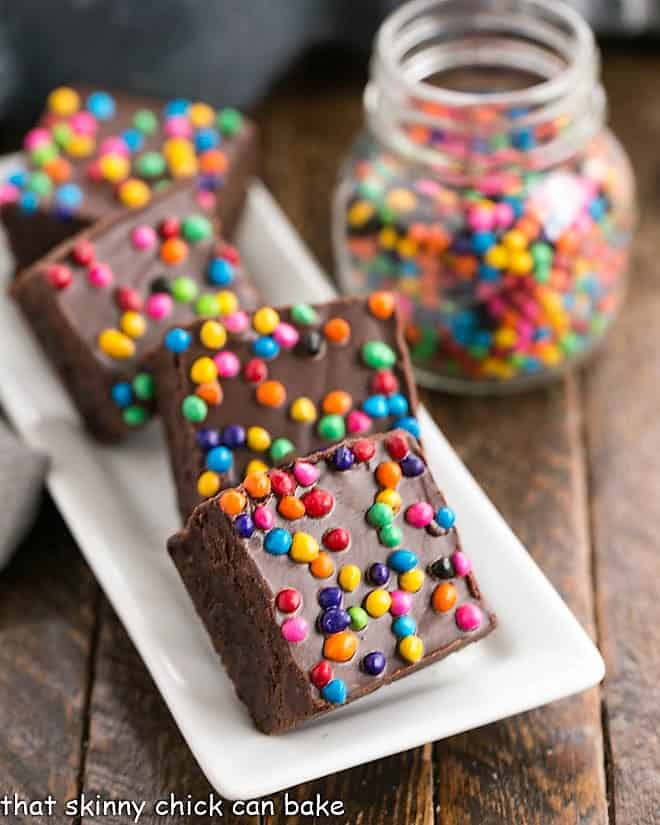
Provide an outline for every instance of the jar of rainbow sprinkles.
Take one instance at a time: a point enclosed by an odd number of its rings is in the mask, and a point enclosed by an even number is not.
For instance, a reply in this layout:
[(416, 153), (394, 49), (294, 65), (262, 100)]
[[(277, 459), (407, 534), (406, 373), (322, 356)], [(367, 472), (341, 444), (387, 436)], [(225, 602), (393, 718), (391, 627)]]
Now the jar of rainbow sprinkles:
[(340, 280), (346, 292), (369, 292), (383, 288), (398, 290), (418, 382), (427, 386), (460, 392), (485, 392), (521, 388), (545, 381), (584, 359), (603, 338), (619, 310), (624, 296), (629, 243), (635, 220), (634, 183), (628, 159), (614, 136), (604, 126), (606, 103), (599, 77), (599, 56), (590, 28), (574, 10), (558, 0), (416, 0), (399, 8), (384, 22), (377, 36), (364, 102), (367, 129), (356, 141), (344, 165), (335, 198), (333, 231)]

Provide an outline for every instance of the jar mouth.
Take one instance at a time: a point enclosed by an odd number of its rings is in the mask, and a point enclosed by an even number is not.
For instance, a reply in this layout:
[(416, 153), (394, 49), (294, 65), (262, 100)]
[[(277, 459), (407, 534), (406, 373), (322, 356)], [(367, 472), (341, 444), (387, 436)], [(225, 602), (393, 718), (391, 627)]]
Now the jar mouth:
[(539, 168), (555, 161), (602, 127), (605, 98), (598, 82), (599, 58), (593, 35), (583, 18), (561, 0), (411, 0), (387, 18), (378, 32), (365, 103), (371, 125), (398, 151), (414, 152), (427, 162), (452, 168), (491, 169), (513, 164)]

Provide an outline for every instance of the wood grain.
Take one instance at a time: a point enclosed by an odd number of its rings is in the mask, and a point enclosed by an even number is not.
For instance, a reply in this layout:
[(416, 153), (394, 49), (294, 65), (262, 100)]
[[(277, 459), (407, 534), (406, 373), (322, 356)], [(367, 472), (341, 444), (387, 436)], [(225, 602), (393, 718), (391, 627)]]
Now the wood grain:
[[(579, 403), (574, 379), (548, 390), (506, 399), (451, 399), (428, 395), (426, 400), (444, 431), (481, 484), (583, 624), (593, 632), (593, 611)], [(579, 696), (436, 744), (436, 807), (441, 825), (491, 825), (521, 821), (528, 825), (561, 825), (578, 822), (599, 825), (608, 821), (605, 787), (603, 747), (598, 689)]]
[(50, 501), (44, 500), (35, 529), (27, 538), (11, 565), (0, 578), (0, 796), (17, 794), (21, 800), (42, 800), (50, 793), (61, 803), (58, 814), (50, 819), (27, 816), (8, 817), (9, 822), (66, 822), (62, 803), (77, 794), (86, 722), (90, 654), (98, 589), (88, 569), (81, 559), (73, 541)]
[(629, 297), (624, 312), (596, 365), (586, 373), (584, 384), (597, 590), (598, 621), (602, 646), (608, 670), (604, 693), (612, 822), (618, 825), (654, 825), (660, 821), (660, 603), (658, 596), (658, 575), (660, 568), (660, 430), (658, 377), (660, 373), (660, 271), (658, 263), (658, 227), (660, 220), (660, 107), (660, 59), (651, 53), (641, 53), (635, 61), (619, 55), (606, 64), (613, 127), (631, 153), (636, 169), (641, 207), (641, 222), (636, 242)]
[[(105, 799), (146, 801), (147, 805), (140, 821), (143, 825), (218, 821), (201, 814), (189, 816), (179, 808), (171, 815), (158, 815), (154, 805), (160, 800), (167, 800), (172, 792), (179, 801), (208, 800), (213, 790), (204, 777), (179, 732), (135, 649), (108, 604), (104, 601), (101, 612), (101, 629), (96, 656), (94, 685), (91, 698), (89, 738), (82, 789), (89, 798), (99, 794)], [(259, 820), (252, 817), (234, 818), (225, 811), (222, 821), (232, 825), (238, 821), (243, 825), (257, 825)], [(103, 825), (126, 824), (126, 817), (108, 816), (103, 818)], [(99, 820), (92, 817), (83, 817), (82, 825), (96, 825)]]

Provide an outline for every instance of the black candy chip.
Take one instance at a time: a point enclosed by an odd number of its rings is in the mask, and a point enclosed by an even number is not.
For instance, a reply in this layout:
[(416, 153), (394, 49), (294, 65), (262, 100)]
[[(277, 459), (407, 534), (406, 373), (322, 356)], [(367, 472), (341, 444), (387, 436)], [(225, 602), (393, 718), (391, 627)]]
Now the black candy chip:
[(324, 340), (320, 332), (316, 330), (309, 330), (302, 334), (299, 340), (297, 348), (298, 353), (303, 356), (312, 357), (320, 355), (324, 347)]
[(450, 579), (455, 577), (456, 573), (452, 562), (449, 557), (443, 556), (432, 563), (429, 569), (432, 576), (439, 579)]
[(151, 281), (149, 288), (151, 294), (158, 293), (171, 293), (171, 288), (169, 280), (164, 276), (158, 276)]

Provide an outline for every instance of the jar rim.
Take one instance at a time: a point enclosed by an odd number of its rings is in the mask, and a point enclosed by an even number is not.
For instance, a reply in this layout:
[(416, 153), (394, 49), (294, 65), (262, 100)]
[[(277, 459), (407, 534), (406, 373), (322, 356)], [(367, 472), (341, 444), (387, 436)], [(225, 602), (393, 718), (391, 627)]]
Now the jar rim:
[(375, 54), (380, 67), (390, 79), (402, 85), (408, 94), (438, 104), (458, 108), (482, 105), (512, 106), (517, 105), (541, 106), (569, 94), (586, 74), (597, 74), (598, 55), (592, 30), (584, 18), (563, 0), (515, 0), (507, 10), (501, 2), (475, 16), (474, 25), (479, 26), (479, 15), (484, 23), (507, 11), (515, 11), (524, 15), (517, 25), (521, 26), (525, 16), (529, 19), (530, 15), (549, 15), (557, 25), (567, 25), (574, 45), (573, 55), (554, 76), (514, 91), (488, 91), (470, 92), (446, 88), (423, 79), (414, 79), (407, 75), (396, 46), (398, 39), (415, 20), (430, 12), (446, 10), (454, 0), (411, 0), (400, 7), (386, 18), (376, 35)]

